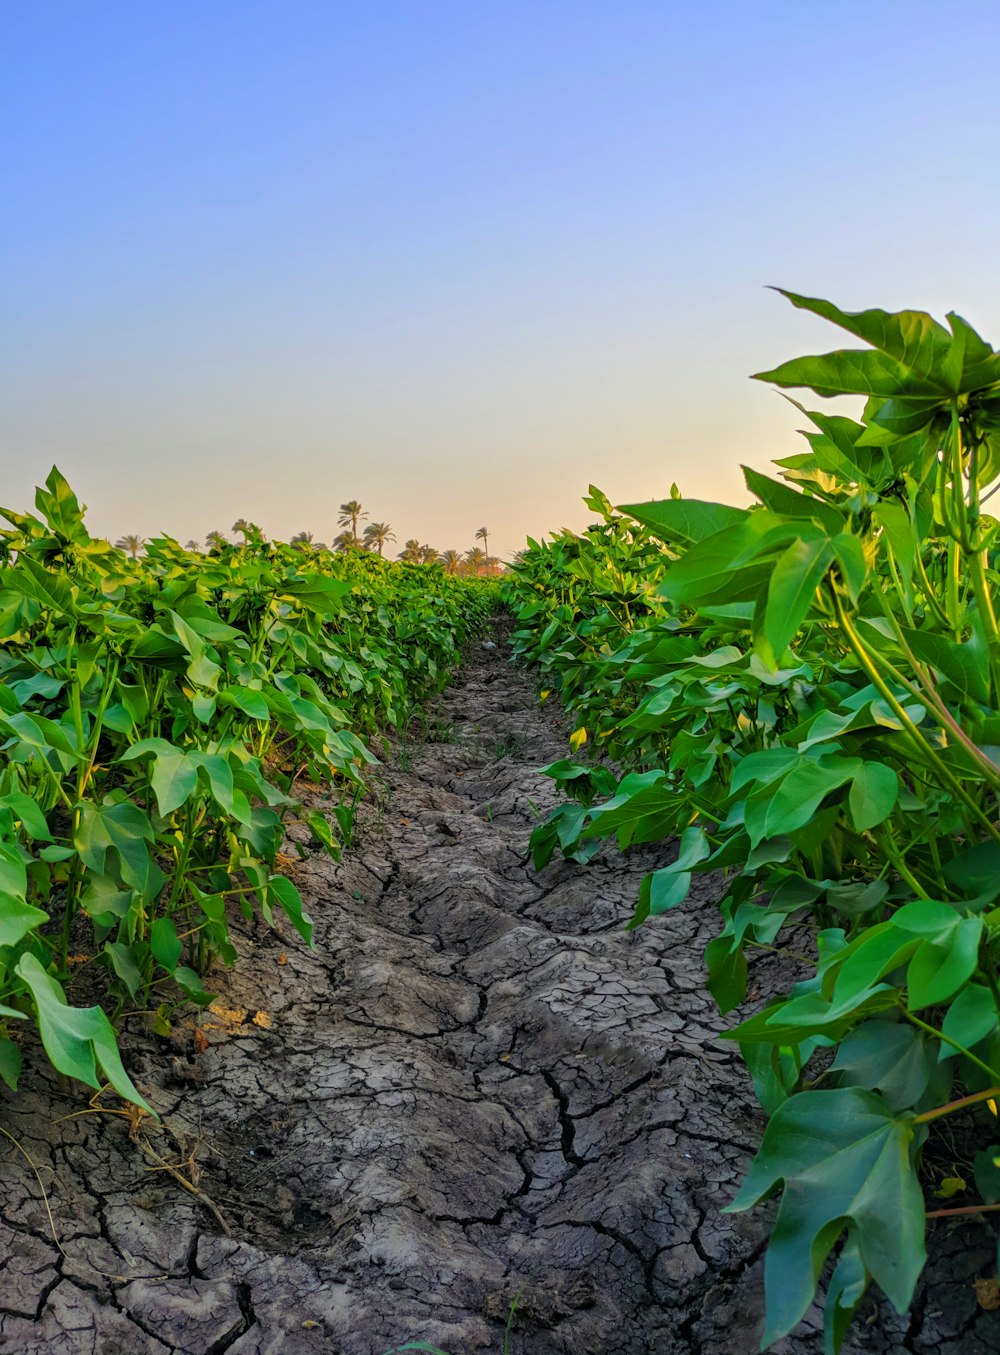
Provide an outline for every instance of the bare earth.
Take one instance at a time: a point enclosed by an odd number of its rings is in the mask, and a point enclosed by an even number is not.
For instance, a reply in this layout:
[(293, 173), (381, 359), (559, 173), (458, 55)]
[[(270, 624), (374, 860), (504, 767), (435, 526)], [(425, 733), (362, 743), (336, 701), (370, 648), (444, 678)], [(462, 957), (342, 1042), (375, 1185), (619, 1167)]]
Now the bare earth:
[[(0, 1156), (0, 1350), (23, 1355), (378, 1355), (407, 1340), (433, 1343), (454, 1355), (502, 1351), (510, 1304), (521, 1295), (508, 1343), (512, 1355), (746, 1355), (758, 1348), (761, 1313), (763, 1215), (721, 1216), (763, 1127), (738, 1056), (713, 1037), (723, 1026), (703, 988), (702, 948), (717, 926), (712, 880), (685, 907), (631, 934), (624, 931), (641, 875), (670, 854), (611, 855), (585, 869), (559, 863), (537, 876), (523, 856), (533, 820), (555, 802), (550, 783), (535, 770), (567, 751), (557, 712), (535, 706), (531, 679), (510, 667), (499, 632), (495, 649), (473, 646), (467, 667), (430, 714), (439, 734), (386, 768), (381, 807), (367, 809), (357, 847), (339, 867), (317, 852), (292, 869), (316, 923), (316, 950), (306, 951), (292, 934), (245, 929), (237, 971), (212, 977), (222, 1007), (181, 1024), (167, 1041), (134, 1029), (126, 1042), (126, 1063), (168, 1127), (134, 1126), (122, 1115), (88, 1114), (79, 1088), (59, 1087), (33, 1058), (20, 1095), (0, 1101), (0, 1123), (39, 1165), (62, 1249), (54, 1243), (37, 1181), (19, 1153)], [(981, 1308), (972, 1283), (996, 1267), (993, 1234), (966, 1223), (932, 1233), (933, 1264), (910, 1318), (869, 1301), (846, 1349), (852, 1354), (983, 1355), (1000, 1350), (1000, 1313)], [(774, 1348), (778, 1355), (820, 1355), (816, 1313), (799, 1334)], [(150, 1155), (174, 1164), (201, 1194), (186, 1192)], [(776, 960), (763, 959), (753, 979), (764, 995)]]

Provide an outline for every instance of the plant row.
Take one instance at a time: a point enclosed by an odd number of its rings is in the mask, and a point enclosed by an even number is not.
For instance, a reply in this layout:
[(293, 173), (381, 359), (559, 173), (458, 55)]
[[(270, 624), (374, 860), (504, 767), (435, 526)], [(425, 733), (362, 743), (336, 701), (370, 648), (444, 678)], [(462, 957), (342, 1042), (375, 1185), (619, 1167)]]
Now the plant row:
[[(306, 943), (313, 928), (294, 883), (280, 870), (279, 849), (292, 822), (306, 824), (315, 845), (335, 857), (351, 837), (353, 817), (381, 730), (405, 728), (419, 702), (443, 684), (465, 640), (483, 625), (496, 603), (496, 584), (449, 577), (439, 568), (385, 562), (377, 554), (314, 552), (267, 542), (251, 527), (242, 546), (222, 544), (208, 556), (188, 551), (169, 538), (153, 540), (140, 560), (88, 535), (80, 504), (55, 469), (36, 497), (37, 516), (2, 510), (10, 525), (0, 536), (0, 1078), (16, 1090), (26, 1021), (35, 1021), (48, 1059), (61, 1072), (97, 1088), (108, 1082), (122, 1097), (148, 1109), (122, 1065), (114, 1026), (125, 1011), (152, 1011), (155, 1029), (164, 1034), (178, 1005), (212, 1001), (206, 985), (213, 963), (237, 958), (228, 925), (235, 909), (244, 916), (284, 914)], [(304, 809), (295, 789), (303, 781), (327, 785), (333, 813)]]
[(795, 932), (798, 982), (727, 1033), (741, 1048), (769, 1123), (733, 1210), (781, 1193), (767, 1254), (765, 1348), (797, 1326), (828, 1266), (825, 1349), (835, 1351), (872, 1280), (904, 1312), (925, 1262), (926, 1219), (948, 1198), (950, 1214), (975, 1213), (1000, 1201), (1000, 1147), (995, 1098), (1000, 1097), (1000, 638), (998, 632), (1000, 525), (983, 509), (1000, 475), (1000, 357), (956, 314), (944, 326), (923, 313), (843, 312), (828, 303), (786, 293), (794, 305), (832, 321), (866, 345), (788, 361), (759, 379), (821, 396), (863, 396), (861, 419), (796, 406), (807, 422), (805, 450), (777, 462), (778, 478), (744, 469), (752, 508), (680, 498), (613, 508), (593, 487), (586, 503), (601, 519), (585, 533), (528, 543), (507, 593), (517, 613), (516, 650), (541, 669), (541, 681), (573, 714), (572, 748), (606, 756), (564, 759), (547, 769), (568, 798), (533, 834), (534, 859), (542, 866), (555, 851), (584, 862), (609, 838), (622, 846), (678, 838), (678, 859), (644, 879), (631, 926), (684, 903), (697, 873), (722, 872), (719, 928), (706, 953), (707, 985), (724, 1013), (746, 1001), (748, 953), (784, 948)]

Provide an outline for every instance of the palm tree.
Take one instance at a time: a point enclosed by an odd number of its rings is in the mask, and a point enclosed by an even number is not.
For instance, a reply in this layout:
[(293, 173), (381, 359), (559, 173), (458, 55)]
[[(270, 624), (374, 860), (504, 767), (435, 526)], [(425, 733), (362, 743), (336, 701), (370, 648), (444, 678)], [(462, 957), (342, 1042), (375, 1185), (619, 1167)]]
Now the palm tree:
[(332, 548), (336, 551), (343, 553), (358, 547), (358, 541), (355, 535), (351, 531), (345, 530), (338, 534), (333, 543)]
[(190, 538), (186, 544), (185, 549), (189, 551), (200, 551), (201, 545), (199, 541)]
[(238, 533), (242, 534), (246, 539), (252, 527), (246, 518), (240, 517), (233, 525), (231, 529), (234, 534)]
[(368, 516), (363, 510), (361, 503), (355, 499), (341, 505), (338, 520), (338, 525), (349, 529), (352, 544), (357, 545), (359, 540), (358, 535), (358, 521)]
[(435, 562), (438, 558), (438, 553), (435, 548), (424, 543), (420, 548), (420, 562), (426, 564)]
[(206, 536), (206, 547), (209, 549), (217, 549), (228, 543), (227, 539), (221, 531), (213, 530)]
[(453, 549), (447, 549), (439, 557), (441, 563), (448, 574), (456, 574), (461, 564), (461, 558), (458, 552)]
[(475, 532), (475, 540), (482, 540), (484, 543), (484, 548), (487, 558), (489, 554), (488, 537), (488, 529), (486, 526), (482, 526)]
[(381, 557), (384, 552), (384, 546), (390, 541), (396, 541), (395, 535), (392, 533), (390, 524), (379, 522), (370, 522), (363, 533), (364, 545), (370, 552), (376, 550)]
[(479, 547), (471, 547), (465, 554), (465, 560), (471, 571), (477, 574), (479, 574), (487, 558), (485, 552)]
[(145, 543), (144, 538), (133, 534), (125, 534), (115, 544), (116, 549), (122, 550), (128, 554), (132, 560), (136, 559), (142, 547)]
[(325, 543), (315, 541), (313, 533), (304, 530), (295, 534), (290, 540), (290, 545), (297, 547), (305, 551), (320, 551), (326, 549)]
[(410, 563), (418, 563), (420, 560), (421, 545), (417, 539), (411, 538), (406, 541), (403, 549), (397, 557)]

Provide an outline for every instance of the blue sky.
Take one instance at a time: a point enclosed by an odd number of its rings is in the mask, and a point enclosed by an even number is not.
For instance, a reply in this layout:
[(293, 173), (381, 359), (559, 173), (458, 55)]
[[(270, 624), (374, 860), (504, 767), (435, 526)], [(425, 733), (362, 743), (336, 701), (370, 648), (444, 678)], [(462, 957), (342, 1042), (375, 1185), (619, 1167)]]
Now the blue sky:
[(355, 496), (398, 534), (464, 550), (484, 522), (502, 554), (550, 528), (587, 522), (579, 500), (592, 480), (618, 502), (666, 494), (673, 480), (690, 496), (740, 498), (739, 462), (760, 465), (796, 449), (794, 410), (746, 376), (797, 353), (841, 346), (839, 334), (762, 289), (773, 282), (845, 305), (957, 309), (1000, 345), (1000, 8), (992, 3), (713, 4), (407, 0), (12, 4), (4, 3), (0, 99), (6, 207), (2, 240), (1, 502), (21, 510), (55, 461), (90, 505), (94, 530), (201, 537), (246, 515), (277, 537), (305, 527), (330, 540), (338, 503)]

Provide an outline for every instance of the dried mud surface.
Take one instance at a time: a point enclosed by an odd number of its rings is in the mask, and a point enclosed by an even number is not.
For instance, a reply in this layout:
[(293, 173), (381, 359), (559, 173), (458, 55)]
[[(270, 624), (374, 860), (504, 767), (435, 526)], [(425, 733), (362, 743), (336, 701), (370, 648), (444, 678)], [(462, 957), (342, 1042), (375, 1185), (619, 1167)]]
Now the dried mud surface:
[[(513, 1355), (750, 1355), (760, 1340), (762, 1215), (722, 1215), (763, 1128), (737, 1056), (713, 1037), (722, 1026), (703, 988), (701, 952), (715, 925), (711, 879), (686, 907), (632, 934), (623, 931), (641, 876), (670, 852), (611, 855), (583, 869), (559, 862), (537, 876), (523, 856), (532, 823), (555, 799), (537, 768), (566, 752), (557, 713), (535, 706), (531, 681), (507, 662), (500, 633), (496, 647), (473, 646), (467, 666), (430, 713), (436, 735), (386, 768), (381, 807), (367, 810), (356, 849), (338, 866), (316, 852), (292, 869), (316, 924), (316, 949), (306, 951), (289, 932), (246, 929), (237, 970), (215, 977), (222, 1004), (159, 1040), (135, 1030), (126, 1043), (126, 1063), (169, 1126), (147, 1140), (165, 1162), (193, 1161), (198, 1198), (153, 1164), (122, 1115), (78, 1113), (87, 1103), (33, 1065), (22, 1094), (0, 1101), (0, 1123), (39, 1165), (61, 1245), (55, 1246), (36, 1179), (19, 1153), (0, 1154), (0, 1351), (20, 1355), (378, 1355), (409, 1339), (432, 1343), (455, 1355), (501, 1351), (511, 1301), (522, 1296), (509, 1343)], [(1000, 1349), (1000, 1314), (981, 1309), (972, 1283), (996, 1261), (988, 1232), (937, 1225), (931, 1244), (935, 1259), (909, 1318), (867, 1301), (848, 1352), (981, 1355)], [(820, 1355), (819, 1315), (812, 1311), (798, 1334), (774, 1347), (778, 1355)], [(764, 959), (754, 979), (764, 995), (776, 961)]]

